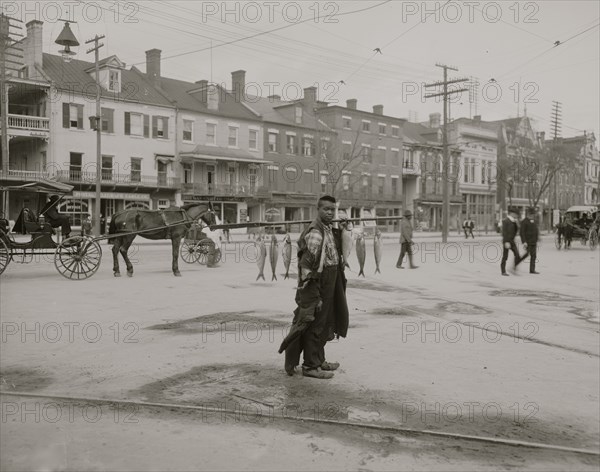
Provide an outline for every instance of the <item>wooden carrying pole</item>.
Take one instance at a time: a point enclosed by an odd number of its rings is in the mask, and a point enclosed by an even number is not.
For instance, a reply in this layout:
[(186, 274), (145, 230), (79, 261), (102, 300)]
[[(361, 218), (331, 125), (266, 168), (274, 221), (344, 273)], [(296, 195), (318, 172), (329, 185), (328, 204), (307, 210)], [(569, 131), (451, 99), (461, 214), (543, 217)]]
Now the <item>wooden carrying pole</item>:
[[(228, 224), (219, 224), (210, 226), (210, 230), (221, 229), (251, 228), (273, 226), (300, 224), (309, 224), (315, 220), (296, 220), (294, 221), (262, 222), (252, 222)], [(347, 221), (349, 222), (366, 221), (400, 220), (404, 218), (401, 216), (391, 216), (389, 217), (377, 217), (359, 218), (337, 219), (332, 220), (332, 222), (340, 222)]]

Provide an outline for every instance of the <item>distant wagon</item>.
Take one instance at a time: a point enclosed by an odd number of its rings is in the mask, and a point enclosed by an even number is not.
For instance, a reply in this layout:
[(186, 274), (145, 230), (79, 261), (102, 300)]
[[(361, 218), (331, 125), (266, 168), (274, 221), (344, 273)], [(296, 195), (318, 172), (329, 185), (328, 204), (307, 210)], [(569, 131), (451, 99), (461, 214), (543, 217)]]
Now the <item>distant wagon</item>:
[(572, 240), (579, 240), (583, 246), (589, 243), (589, 248), (593, 251), (598, 245), (600, 234), (600, 208), (597, 206), (572, 206), (562, 215), (560, 221), (557, 225), (557, 230), (555, 238), (555, 245), (557, 249), (565, 248), (566, 249), (570, 248)]

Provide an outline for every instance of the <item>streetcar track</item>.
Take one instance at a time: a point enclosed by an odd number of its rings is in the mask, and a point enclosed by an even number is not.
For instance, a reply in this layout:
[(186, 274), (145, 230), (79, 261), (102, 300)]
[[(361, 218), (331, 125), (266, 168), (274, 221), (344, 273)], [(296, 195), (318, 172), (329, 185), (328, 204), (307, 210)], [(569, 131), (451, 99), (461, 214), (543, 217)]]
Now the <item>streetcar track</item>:
[[(439, 431), (373, 424), (332, 419), (319, 418), (307, 416), (294, 418), (274, 415), (268, 415), (251, 410), (243, 412), (245, 417), (268, 420), (272, 423), (276, 421), (296, 421), (302, 423), (309, 423), (333, 426), (337, 427), (365, 429), (396, 434), (403, 436), (430, 436), (447, 439), (468, 441), (514, 447), (520, 447), (565, 452), (583, 455), (600, 456), (600, 450), (593, 450), (550, 444), (509, 439)], [(172, 410), (194, 411), (204, 413), (216, 413), (223, 415), (239, 416), (240, 412), (234, 409), (172, 403), (150, 402), (101, 398), (68, 396), (22, 392), (14, 391), (10, 392), (0, 391), (0, 395), (27, 398), (58, 400), (76, 403), (85, 402), (89, 404), (127, 406), (137, 408), (155, 408)]]

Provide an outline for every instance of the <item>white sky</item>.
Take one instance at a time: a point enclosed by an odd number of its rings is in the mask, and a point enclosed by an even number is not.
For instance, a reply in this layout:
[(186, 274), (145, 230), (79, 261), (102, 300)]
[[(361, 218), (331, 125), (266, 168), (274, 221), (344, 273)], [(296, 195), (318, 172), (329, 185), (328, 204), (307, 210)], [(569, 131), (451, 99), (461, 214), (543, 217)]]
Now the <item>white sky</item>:
[[(53, 43), (63, 26), (57, 17), (77, 20), (72, 28), (80, 43), (76, 58), (91, 61), (93, 56), (85, 52), (89, 46), (83, 43), (95, 34), (105, 34), (101, 57), (115, 54), (129, 66), (135, 64), (145, 71), (145, 50), (156, 48), (163, 50), (162, 72), (164, 76), (193, 81), (204, 79), (230, 84), (232, 70), (247, 70), (246, 81), (258, 84), (264, 95), (276, 93), (293, 100), (299, 88), (318, 85), (319, 98), (344, 105), (347, 98), (358, 98), (358, 108), (371, 111), (373, 105), (383, 104), (385, 114), (407, 118), (415, 113), (424, 122), (432, 112), (442, 112), (442, 103), (423, 99), (423, 84), (442, 80), (442, 70), (434, 65), (442, 62), (460, 69), (449, 73), (450, 78), (474, 76), (480, 80), (478, 112), (484, 120), (497, 120), (523, 114), (523, 100), (528, 97), (527, 114), (535, 119), (539, 130), (548, 132), (553, 99), (562, 103), (562, 135), (568, 137), (589, 129), (599, 136), (599, 44), (600, 1), (484, 1), (430, 2), (393, 0), (378, 6), (384, 0), (331, 2), (321, 1), (225, 2), (171, 1), (120, 2), (97, 0), (92, 1), (24, 2), (3, 1), (4, 12), (26, 22), (35, 18), (44, 21), (45, 51), (55, 53), (61, 48)], [(452, 117), (470, 116), (468, 93), (463, 93), (457, 103), (452, 105)], [(286, 26), (280, 31), (226, 45), (221, 43)], [(426, 10), (433, 11), (437, 8), (437, 15), (422, 16)], [(171, 58), (167, 57), (200, 49), (204, 50)], [(521, 104), (516, 98), (517, 90), (521, 91)], [(305, 22), (300, 23), (295, 18), (298, 13)], [(383, 54), (372, 52), (379, 46)], [(230, 13), (223, 19), (226, 7)], [(554, 47), (555, 40), (564, 43)]]

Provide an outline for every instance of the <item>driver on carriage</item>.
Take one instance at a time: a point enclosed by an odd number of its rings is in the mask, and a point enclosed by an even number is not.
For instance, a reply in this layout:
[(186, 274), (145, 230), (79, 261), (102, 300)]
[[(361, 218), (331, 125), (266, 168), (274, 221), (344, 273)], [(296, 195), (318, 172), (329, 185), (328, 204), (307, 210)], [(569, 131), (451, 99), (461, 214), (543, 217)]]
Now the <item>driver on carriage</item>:
[(56, 207), (60, 198), (58, 195), (52, 195), (49, 200), (41, 211), (40, 216), (44, 216), (50, 224), (52, 228), (61, 227), (62, 234), (65, 239), (69, 237), (71, 231), (70, 220), (69, 215), (64, 215), (59, 213)]

